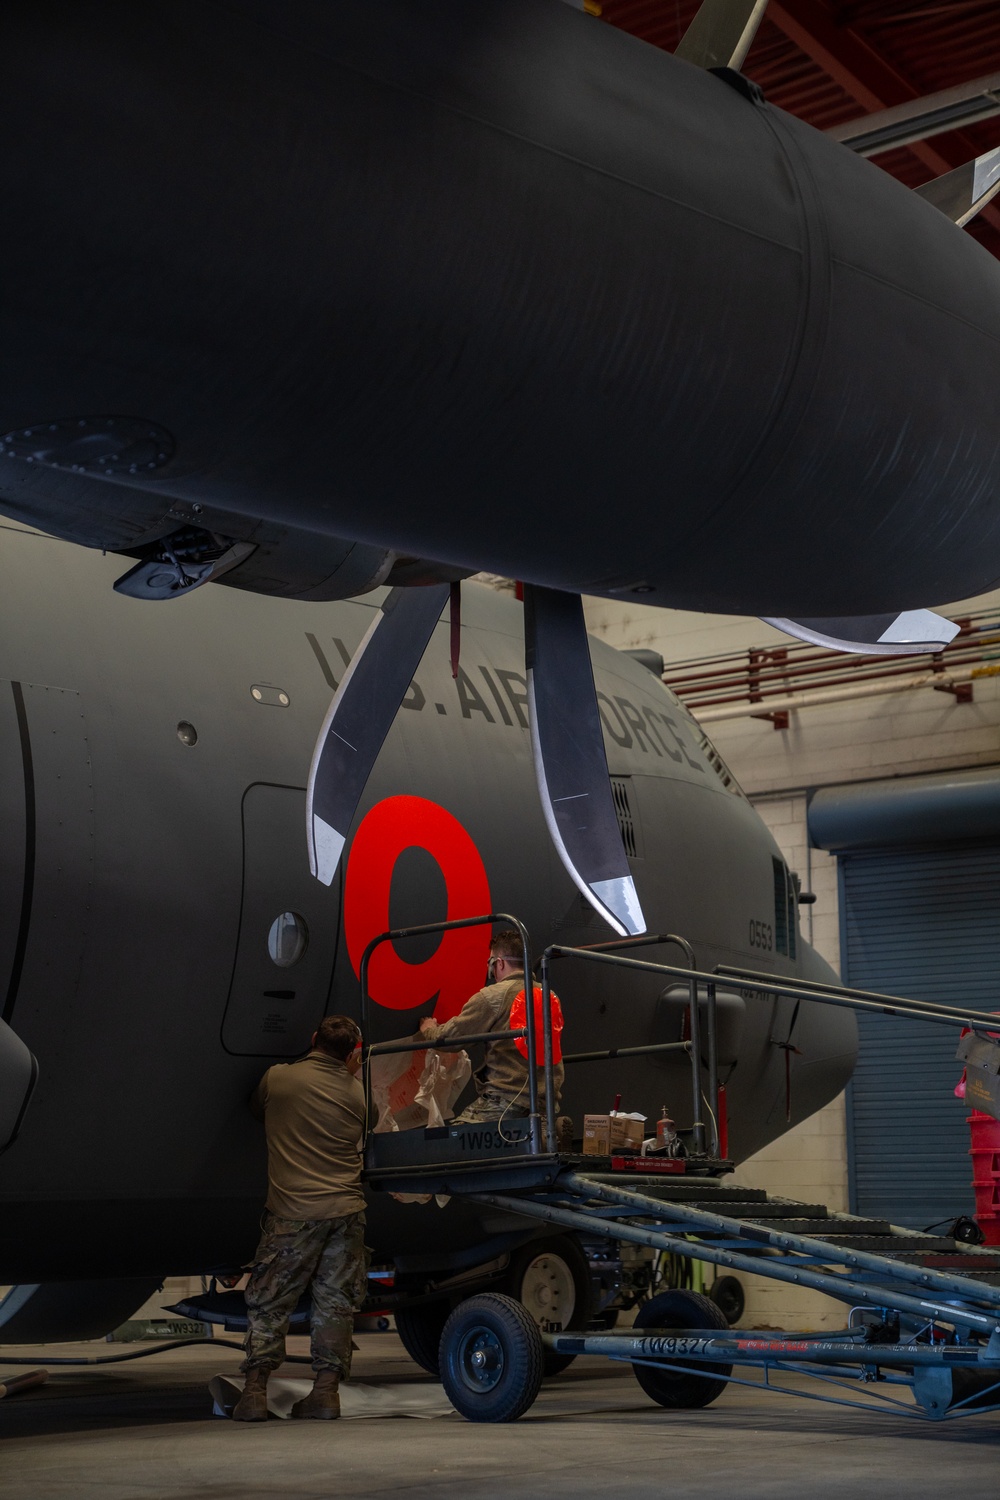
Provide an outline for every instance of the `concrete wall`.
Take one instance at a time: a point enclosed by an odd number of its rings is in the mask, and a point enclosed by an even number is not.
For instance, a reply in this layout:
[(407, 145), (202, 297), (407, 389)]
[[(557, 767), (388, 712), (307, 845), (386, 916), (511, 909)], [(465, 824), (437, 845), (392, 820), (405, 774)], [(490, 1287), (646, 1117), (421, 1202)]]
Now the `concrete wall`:
[[(801, 908), (803, 933), (838, 971), (840, 958), (836, 858), (809, 847), (806, 826), (807, 794), (820, 786), (992, 764), (1000, 762), (1000, 677), (975, 682), (973, 703), (959, 705), (952, 696), (929, 688), (792, 711), (788, 729), (776, 731), (770, 722), (748, 717), (705, 725), (710, 737), (769, 827), (790, 866), (817, 895), (817, 904)], [(669, 678), (671, 665), (748, 649), (791, 643), (788, 638), (756, 619), (660, 610), (637, 604), (592, 599), (585, 602), (589, 631), (620, 648), (646, 647), (663, 654)], [(840, 1097), (739, 1167), (734, 1181), (779, 1195), (846, 1210), (848, 1199), (844, 1096)], [(745, 1326), (795, 1329), (843, 1327), (843, 1305), (820, 1295), (756, 1278), (748, 1278)], [(995, 607), (1000, 621), (1000, 590), (981, 598), (939, 607), (949, 616)]]

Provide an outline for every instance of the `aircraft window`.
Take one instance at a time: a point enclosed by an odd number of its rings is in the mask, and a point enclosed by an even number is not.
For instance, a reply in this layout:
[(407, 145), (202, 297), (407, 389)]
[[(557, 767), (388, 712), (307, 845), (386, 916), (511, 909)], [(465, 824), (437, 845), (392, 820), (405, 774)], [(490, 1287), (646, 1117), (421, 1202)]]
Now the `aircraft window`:
[(271, 925), (267, 941), (269, 957), (276, 965), (283, 968), (290, 967), (301, 959), (308, 944), (308, 929), (304, 918), (293, 911), (285, 911), (278, 916)]
[(260, 684), (251, 686), (251, 695), (256, 702), (269, 706), (278, 706), (287, 707), (290, 703), (289, 694), (278, 688), (270, 685)]

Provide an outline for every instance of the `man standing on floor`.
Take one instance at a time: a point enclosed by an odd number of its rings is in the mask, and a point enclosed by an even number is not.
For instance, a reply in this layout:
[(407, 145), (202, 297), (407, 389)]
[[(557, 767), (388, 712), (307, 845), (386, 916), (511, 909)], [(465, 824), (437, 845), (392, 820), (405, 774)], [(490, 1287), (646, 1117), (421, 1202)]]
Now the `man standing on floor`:
[(261, 1237), (246, 1293), (249, 1320), (244, 1391), (232, 1414), (236, 1421), (267, 1420), (267, 1381), (285, 1358), (285, 1337), (292, 1312), (306, 1287), (311, 1293), (311, 1353), (315, 1379), (312, 1391), (292, 1407), (292, 1417), (334, 1419), (340, 1415), (339, 1382), (350, 1373), (354, 1313), (366, 1295), (368, 1255), (364, 1242), (365, 1202), (361, 1187), (361, 1155), (366, 1115), (365, 1094), (357, 1076), (361, 1061), (361, 1032), (354, 1021), (345, 1016), (327, 1016), (313, 1035), (310, 1054), (294, 1063), (275, 1065), (266, 1072), (250, 1103), (255, 1113), (264, 1120), (268, 1154), (268, 1193)]

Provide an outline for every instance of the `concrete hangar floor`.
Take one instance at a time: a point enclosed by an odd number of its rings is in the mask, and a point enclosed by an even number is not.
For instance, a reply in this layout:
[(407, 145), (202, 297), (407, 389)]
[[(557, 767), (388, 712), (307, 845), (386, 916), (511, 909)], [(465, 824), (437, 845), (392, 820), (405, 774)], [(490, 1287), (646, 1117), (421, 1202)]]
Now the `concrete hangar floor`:
[[(959, 1482), (966, 1493), (995, 1494), (1000, 1424), (994, 1416), (936, 1425), (881, 1414), (835, 1409), (806, 1399), (731, 1386), (704, 1411), (667, 1412), (649, 1403), (628, 1369), (585, 1357), (547, 1384), (529, 1413), (513, 1426), (474, 1425), (453, 1414), (433, 1420), (386, 1418), (326, 1424), (272, 1420), (265, 1426), (243, 1426), (212, 1416), (207, 1384), (212, 1375), (237, 1369), (237, 1352), (200, 1345), (112, 1367), (53, 1370), (49, 1384), (0, 1403), (0, 1498), (6, 1500), (281, 1500), (287, 1497), (509, 1497), (628, 1497), (736, 1497), (740, 1500), (839, 1500), (870, 1496), (936, 1500)], [(395, 1333), (358, 1334), (352, 1382), (374, 1388), (432, 1389), (434, 1382), (408, 1360)], [(2, 1351), (37, 1356), (108, 1352), (107, 1344)], [(301, 1378), (309, 1369), (292, 1364), (281, 1373)], [(289, 1353), (306, 1353), (305, 1340), (291, 1339)]]

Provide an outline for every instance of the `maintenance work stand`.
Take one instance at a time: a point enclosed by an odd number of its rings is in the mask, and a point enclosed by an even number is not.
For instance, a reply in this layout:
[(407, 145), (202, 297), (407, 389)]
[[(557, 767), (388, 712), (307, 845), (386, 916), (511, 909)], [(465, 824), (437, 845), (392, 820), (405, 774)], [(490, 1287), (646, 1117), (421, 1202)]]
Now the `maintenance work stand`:
[[(366, 1181), (374, 1191), (451, 1195), (612, 1247), (626, 1245), (806, 1287), (842, 1301), (850, 1310), (845, 1331), (819, 1334), (732, 1331), (717, 1303), (695, 1291), (675, 1287), (642, 1301), (633, 1327), (544, 1331), (520, 1302), (500, 1292), (479, 1291), (459, 1302), (445, 1322), (439, 1349), (440, 1377), (455, 1408), (472, 1422), (514, 1421), (532, 1406), (548, 1363), (586, 1353), (630, 1364), (644, 1392), (665, 1409), (707, 1407), (733, 1382), (918, 1419), (943, 1420), (1000, 1409), (1000, 1254), (966, 1244), (723, 1184), (732, 1164), (720, 1156), (715, 986), (734, 980), (750, 991), (963, 1028), (983, 1037), (998, 1024), (993, 1015), (725, 966), (701, 973), (688, 944), (672, 934), (583, 948), (549, 947), (540, 963), (542, 1048), (536, 1049), (535, 1006), (526, 1004), (524, 1028), (434, 1046), (460, 1048), (476, 1041), (522, 1038), (546, 1085), (529, 1115), (495, 1131), (477, 1124), (369, 1135), (366, 1147)], [(602, 1054), (608, 1057), (683, 1049), (690, 1057), (694, 1118), (688, 1160), (578, 1156), (557, 1150), (552, 1064), (551, 967), (564, 958), (652, 973), (689, 984), (689, 1040)], [(361, 963), (362, 1027), (368, 1032), (368, 962), (380, 943), (453, 928), (502, 922), (522, 934), (525, 976), (531, 975), (528, 938), (522, 924), (507, 914), (384, 932), (370, 944)], [(636, 948), (665, 943), (680, 945), (689, 961), (686, 969), (634, 956)], [(367, 1055), (418, 1050), (427, 1042), (375, 1044)], [(809, 1390), (780, 1384), (789, 1373), (811, 1377)], [(711, 1128), (701, 1123), (707, 1101)]]

